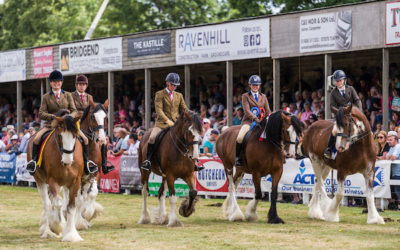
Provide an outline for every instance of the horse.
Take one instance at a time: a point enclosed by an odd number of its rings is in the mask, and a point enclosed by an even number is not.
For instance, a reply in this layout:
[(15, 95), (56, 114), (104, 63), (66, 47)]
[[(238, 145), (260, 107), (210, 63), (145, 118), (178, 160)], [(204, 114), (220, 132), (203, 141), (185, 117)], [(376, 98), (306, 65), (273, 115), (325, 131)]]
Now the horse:
[[(40, 233), (42, 238), (50, 238), (63, 236), (62, 241), (69, 241), (74, 242), (82, 240), (75, 226), (75, 214), (76, 212), (75, 199), (81, 183), (81, 178), (84, 170), (83, 165), (82, 145), (77, 138), (79, 132), (76, 122), (80, 119), (80, 115), (74, 118), (68, 114), (64, 115), (67, 112), (63, 109), (52, 122), (51, 127), (53, 128), (52, 133), (48, 138), (47, 143), (43, 149), (41, 167), (35, 172), (34, 176), (37, 186), (38, 191), (43, 201), (43, 211), (40, 223)], [(68, 204), (66, 208), (66, 222), (61, 210), (63, 203), (60, 193), (60, 187), (64, 187), (63, 195), (68, 197)], [(31, 161), (31, 156), (33, 141), (33, 137), (29, 140), (27, 159)]]
[[(302, 126), (300, 122), (296, 117), (282, 111), (276, 111), (269, 116), (267, 121), (266, 119), (262, 121), (261, 126), (255, 126), (248, 138), (245, 151), (245, 161), (244, 166), (236, 167), (236, 172), (233, 177), (233, 167), (235, 163), (235, 141), (241, 126), (232, 126), (225, 130), (218, 139), (216, 143), (216, 150), (223, 163), (228, 180), (228, 185), (229, 192), (223, 204), (223, 211), (225, 218), (231, 221), (238, 221), (242, 220), (253, 221), (257, 220), (258, 216), (256, 211), (258, 202), (262, 198), (261, 185), (261, 177), (271, 174), (272, 179), (271, 206), (268, 215), (268, 223), (276, 224), (285, 222), (277, 215), (276, 205), (278, 184), (283, 171), (283, 165), (285, 161), (285, 154), (281, 144), (290, 144), (289, 149), (289, 154), (294, 155), (295, 151), (294, 143), (297, 136), (301, 136)], [(253, 181), (255, 188), (255, 198), (248, 203), (245, 215), (244, 216), (238, 205), (235, 197), (236, 188), (245, 173), (252, 174)], [(265, 131), (266, 135), (266, 140), (260, 141), (259, 138)]]
[[(324, 120), (313, 123), (304, 134), (303, 142), (302, 146), (306, 155), (310, 158), (317, 179), (312, 198), (310, 202), (308, 216), (311, 218), (335, 222), (339, 222), (339, 205), (343, 197), (344, 191), (344, 183), (346, 176), (357, 173), (361, 173), (364, 176), (366, 185), (366, 196), (368, 207), (368, 215), (367, 224), (375, 223), (380, 224), (384, 224), (384, 220), (377, 212), (374, 201), (373, 184), (375, 173), (376, 148), (368, 119), (358, 108), (351, 105), (345, 107), (335, 108), (332, 111), (337, 115), (335, 121)], [(323, 184), (329, 172), (332, 168), (337, 170), (338, 187), (336, 196), (332, 200), (327, 197)], [(324, 154), (331, 132), (333, 136), (337, 136), (336, 142), (337, 154), (335, 160), (325, 158)]]
[[(104, 128), (106, 121), (109, 102), (106, 100), (104, 104), (94, 102), (90, 100), (89, 105), (85, 110), (80, 120), (80, 128), (81, 130), (89, 140), (89, 158), (99, 166), (107, 159), (102, 159), (100, 150), (106, 149), (106, 140)], [(103, 208), (102, 205), (95, 201), (98, 193), (97, 184), (97, 179), (99, 175), (98, 171), (91, 174), (83, 174), (81, 186), (77, 196), (77, 203), (76, 224), (77, 229), (87, 229), (91, 226), (90, 221), (103, 212)], [(64, 204), (67, 205), (67, 200), (64, 200)]]
[[(194, 172), (195, 162), (198, 158), (198, 145), (202, 128), (201, 117), (196, 113), (188, 110), (181, 113), (173, 126), (169, 128), (160, 141), (154, 152), (151, 171), (156, 174), (162, 176), (162, 182), (158, 193), (159, 207), (153, 220), (157, 224), (168, 224), (169, 227), (184, 226), (178, 219), (176, 212), (176, 208), (177, 198), (175, 194), (174, 182), (178, 178), (182, 178), (187, 184), (189, 188), (189, 198), (182, 201), (179, 211), (180, 216), (189, 217), (194, 212), (197, 199), (197, 192), (195, 188), (195, 179)], [(143, 198), (142, 214), (138, 222), (140, 224), (147, 224), (151, 222), (150, 215), (147, 204), (149, 171), (140, 169), (141, 173), (142, 192)], [(138, 150), (138, 156), (139, 166), (146, 157), (147, 149), (147, 144), (151, 131), (150, 129), (143, 137)], [(165, 206), (165, 200), (167, 189), (169, 190), (170, 213), (168, 218)]]

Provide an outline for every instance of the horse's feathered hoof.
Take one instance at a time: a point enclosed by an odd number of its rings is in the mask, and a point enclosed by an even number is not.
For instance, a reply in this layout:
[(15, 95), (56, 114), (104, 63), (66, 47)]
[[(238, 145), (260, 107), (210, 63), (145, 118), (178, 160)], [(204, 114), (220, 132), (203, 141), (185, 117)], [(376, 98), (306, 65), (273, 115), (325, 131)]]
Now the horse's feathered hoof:
[(285, 222), (279, 217), (274, 217), (276, 218), (272, 218), (268, 219), (268, 223), (271, 224), (284, 224)]
[(181, 203), (179, 210), (179, 214), (184, 217), (189, 217), (195, 210), (195, 204), (199, 201), (199, 197), (197, 196), (193, 199), (192, 204), (189, 208), (189, 202), (190, 198), (188, 197), (184, 197), (183, 201)]
[(170, 222), (172, 221), (170, 221), (167, 226), (170, 227), (183, 227), (183, 222), (182, 224), (179, 220), (175, 220), (175, 221)]
[(57, 238), (61, 237), (57, 235), (53, 232), (49, 230), (51, 229), (46, 229), (48, 230), (43, 230), (45, 231), (41, 234), (41, 238), (48, 238), (46, 239), (53, 238)]

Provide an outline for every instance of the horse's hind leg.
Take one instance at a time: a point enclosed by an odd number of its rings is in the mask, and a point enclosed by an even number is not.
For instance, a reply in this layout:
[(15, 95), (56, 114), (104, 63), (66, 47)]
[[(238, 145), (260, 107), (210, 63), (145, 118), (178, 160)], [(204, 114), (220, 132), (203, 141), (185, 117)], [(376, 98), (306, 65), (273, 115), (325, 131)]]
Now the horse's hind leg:
[(276, 204), (278, 193), (278, 184), (281, 178), (282, 172), (283, 172), (283, 168), (282, 165), (279, 169), (279, 171), (275, 171), (277, 172), (271, 174), (272, 180), (271, 200), (271, 204), (270, 209), (268, 213), (268, 223), (276, 224), (281, 223), (283, 224), (285, 222), (278, 216), (277, 211)]
[(246, 208), (246, 211), (245, 216), (247, 221), (255, 221), (258, 219), (257, 210), (257, 206), (259, 201), (262, 197), (261, 186), (261, 176), (257, 173), (253, 173), (253, 181), (255, 189), (255, 196), (248, 204)]
[(327, 202), (329, 198), (328, 197), (324, 198), (322, 197), (327, 195), (324, 189), (324, 185), (323, 184), (326, 177), (322, 178), (325, 173), (325, 169), (328, 169), (328, 174), (330, 169), (326, 167), (322, 161), (315, 157), (311, 154), (310, 156), (312, 163), (313, 169), (316, 177), (316, 181), (314, 189), (312, 196), (312, 198), (309, 204), (309, 208), (308, 215), (310, 218), (323, 220), (325, 219), (323, 213), (321, 209), (321, 199), (323, 203), (324, 202)]
[(384, 220), (383, 219), (379, 214), (376, 208), (374, 200), (373, 184), (374, 178), (374, 173), (373, 169), (374, 167), (372, 163), (368, 163), (370, 164), (363, 175), (364, 175), (366, 187), (366, 197), (368, 209), (368, 216), (367, 223), (370, 224), (385, 224)]
[(176, 211), (176, 207), (177, 199), (174, 186), (175, 178), (170, 176), (167, 176), (167, 181), (169, 193), (170, 212), (169, 219), (168, 227), (174, 227), (183, 226), (183, 225), (178, 219)]
[(236, 194), (236, 188), (238, 185), (244, 174), (244, 172), (238, 171), (236, 173), (234, 177), (233, 176), (233, 170), (231, 169), (227, 171), (226, 171), (228, 179), (228, 188), (229, 192), (224, 202), (223, 207), (224, 216), (230, 221), (241, 221), (245, 218), (238, 204), (237, 205)]
[(195, 184), (195, 177), (193, 174), (189, 174), (191, 175), (184, 178), (184, 179), (187, 184), (189, 188), (189, 197), (185, 197), (181, 203), (179, 210), (179, 214), (184, 217), (189, 217), (195, 210), (195, 204), (197, 203), (198, 199), (197, 194), (197, 190), (194, 188)]
[(341, 179), (341, 176), (338, 170), (338, 189), (336, 194), (334, 198), (329, 205), (325, 211), (324, 215), (326, 221), (335, 222), (339, 222), (339, 206), (341, 202), (344, 195), (344, 183), (345, 177), (344, 175)]
[(140, 218), (138, 222), (140, 224), (148, 224), (151, 222), (150, 213), (148, 207), (147, 198), (148, 200), (148, 174), (145, 174), (142, 170), (142, 192), (143, 200), (142, 209), (142, 213)]
[(47, 184), (37, 182), (37, 188), (40, 195), (42, 199), (43, 205), (43, 209), (42, 216), (40, 222), (40, 227), (39, 231), (40, 231), (41, 238), (50, 238), (57, 237), (57, 235), (50, 230), (49, 222), (50, 216), (51, 206), (51, 202), (49, 198), (48, 189), (48, 188)]
[(168, 189), (166, 180), (163, 176), (162, 181), (158, 194), (159, 207), (157, 211), (155, 211), (154, 222), (156, 224), (158, 224), (163, 225), (168, 223), (168, 215), (166, 210), (165, 203), (166, 194)]
[[(82, 217), (82, 215), (86, 208), (85, 204), (86, 194), (89, 185), (85, 184), (78, 190), (76, 200), (76, 206), (75, 221), (75, 225), (78, 230), (82, 230), (83, 229), (85, 230), (89, 228), (90, 224), (87, 220)], [(69, 196), (68, 194), (66, 205), (68, 206), (69, 202)], [(68, 190), (65, 187), (64, 190)], [(64, 198), (66, 198), (66, 195), (64, 195)]]
[(89, 189), (87, 191), (86, 199), (84, 199), (85, 205), (86, 208), (84, 209), (82, 214), (83, 218), (89, 222), (101, 214), (104, 210), (103, 206), (96, 201), (96, 199), (98, 194), (97, 181), (95, 176), (91, 181)]
[(80, 180), (74, 184), (69, 187), (69, 202), (67, 208), (67, 223), (64, 232), (64, 236), (62, 240), (62, 241), (73, 242), (81, 241), (83, 240), (80, 236), (76, 228), (75, 223), (75, 217), (76, 209), (75, 200), (80, 187)]
[(54, 233), (60, 237), (64, 229), (65, 225), (65, 219), (62, 213), (63, 200), (59, 193), (60, 189), (59, 185), (56, 183), (51, 179), (49, 181), (50, 200), (52, 201), (51, 208), (51, 210), (49, 218), (49, 224), (50, 228)]

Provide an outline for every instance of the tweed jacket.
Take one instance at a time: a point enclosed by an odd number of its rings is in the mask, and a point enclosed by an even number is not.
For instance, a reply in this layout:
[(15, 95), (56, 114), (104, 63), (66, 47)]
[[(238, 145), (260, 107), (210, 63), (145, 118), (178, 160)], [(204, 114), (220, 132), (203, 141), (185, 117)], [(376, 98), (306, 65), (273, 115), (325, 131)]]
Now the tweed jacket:
[(56, 117), (55, 115), (58, 111), (62, 109), (66, 109), (70, 111), (70, 115), (72, 116), (76, 116), (77, 114), (77, 110), (74, 103), (71, 93), (61, 90), (60, 95), (60, 100), (58, 104), (56, 98), (56, 97), (53, 91), (52, 90), (44, 95), (43, 94), (41, 105), (39, 111), (39, 118), (46, 121), (44, 125), (48, 126), (50, 125), (52, 120)]
[(89, 105), (89, 100), (93, 100), (93, 98), (90, 94), (86, 93), (84, 93), (83, 101), (82, 103), (80, 95), (78, 91), (75, 91), (71, 93), (71, 94), (73, 98), (75, 106), (77, 110), (77, 111), (81, 111), (83, 112)]
[(157, 116), (155, 126), (160, 128), (164, 128), (168, 127), (167, 122), (169, 120), (175, 122), (179, 116), (181, 112), (182, 112), (188, 109), (184, 101), (184, 99), (181, 93), (173, 91), (173, 102), (171, 102), (170, 98), (166, 89), (156, 92), (155, 99), (154, 104), (155, 102), (155, 109)]
[(332, 107), (333, 107), (337, 108), (346, 106), (349, 103), (351, 103), (357, 107), (361, 110), (362, 110), (362, 104), (360, 99), (358, 95), (353, 87), (348, 85), (345, 85), (345, 96), (344, 98), (337, 87), (333, 89), (330, 95), (331, 104), (330, 105), (332, 111)]
[(242, 104), (244, 112), (244, 116), (242, 120), (242, 125), (245, 124), (250, 125), (252, 122), (256, 117), (251, 111), (251, 108), (256, 107), (261, 107), (265, 109), (266, 115), (269, 115), (271, 112), (268, 102), (268, 101), (265, 95), (259, 92), (258, 95), (258, 102), (256, 102), (255, 98), (251, 92), (246, 93), (242, 94)]

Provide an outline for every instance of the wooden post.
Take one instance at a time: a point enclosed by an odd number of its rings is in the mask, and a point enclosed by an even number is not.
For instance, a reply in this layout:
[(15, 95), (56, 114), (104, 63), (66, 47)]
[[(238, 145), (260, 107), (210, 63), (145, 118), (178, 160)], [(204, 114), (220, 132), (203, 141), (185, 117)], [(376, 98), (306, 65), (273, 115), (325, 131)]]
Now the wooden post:
[(227, 125), (230, 126), (232, 125), (233, 119), (233, 66), (232, 61), (227, 61), (226, 64), (226, 74), (227, 94)]
[(112, 140), (114, 135), (113, 136), (114, 118), (114, 72), (108, 72), (108, 98), (109, 102), (108, 113), (108, 134), (110, 138), (110, 140)]
[(280, 109), (280, 63), (279, 59), (273, 59), (273, 111)]
[(327, 79), (332, 73), (332, 59), (330, 54), (325, 54), (324, 57), (324, 73), (325, 91), (325, 119), (331, 119), (330, 98), (330, 92)]
[(23, 131), (22, 128), (22, 85), (21, 81), (17, 81), (17, 89), (16, 93), (17, 105), (17, 132), (19, 133)]
[(185, 86), (185, 102), (188, 108), (190, 109), (190, 97), (191, 99), (190, 92), (190, 67), (189, 65), (185, 65), (184, 68)]
[(382, 99), (383, 107), (383, 130), (388, 131), (389, 127), (389, 109), (388, 105), (389, 91), (389, 80), (390, 82), (389, 75), (389, 51), (387, 48), (383, 48), (382, 51), (382, 95), (383, 101)]
[(151, 114), (151, 70), (147, 68), (145, 70), (145, 126), (146, 130), (150, 128)]

